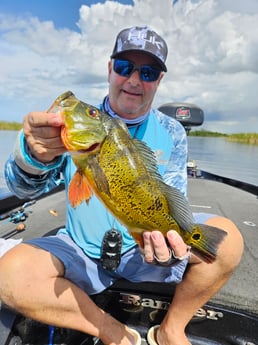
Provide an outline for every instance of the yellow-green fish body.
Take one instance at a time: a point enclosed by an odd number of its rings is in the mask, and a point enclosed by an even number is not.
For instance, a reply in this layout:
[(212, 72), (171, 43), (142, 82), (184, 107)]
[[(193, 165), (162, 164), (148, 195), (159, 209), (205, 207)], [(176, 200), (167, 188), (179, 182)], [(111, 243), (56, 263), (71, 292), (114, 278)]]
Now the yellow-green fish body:
[(62, 132), (62, 137), (64, 144), (70, 152), (78, 170), (70, 183), (69, 198), (72, 206), (77, 207), (84, 199), (88, 202), (93, 191), (109, 210), (121, 223), (125, 225), (137, 242), (142, 246), (142, 233), (147, 230), (160, 230), (165, 236), (168, 230), (176, 230), (182, 237), (186, 243), (192, 247), (192, 251), (208, 263), (214, 261), (217, 253), (217, 249), (226, 234), (223, 230), (195, 223), (187, 201), (180, 191), (164, 183), (158, 171), (154, 154), (142, 141), (131, 138), (126, 126), (121, 120), (114, 119), (97, 109), (78, 100), (70, 91), (59, 97), (49, 111), (62, 111), (65, 123)]

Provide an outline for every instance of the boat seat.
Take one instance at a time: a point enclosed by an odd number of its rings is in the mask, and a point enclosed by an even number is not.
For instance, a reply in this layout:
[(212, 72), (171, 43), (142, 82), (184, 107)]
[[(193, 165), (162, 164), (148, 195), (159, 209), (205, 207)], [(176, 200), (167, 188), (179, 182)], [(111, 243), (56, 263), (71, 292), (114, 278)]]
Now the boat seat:
[(119, 291), (127, 292), (142, 293), (147, 293), (162, 296), (170, 296), (172, 297), (175, 291), (176, 284), (175, 283), (171, 283), (149, 282), (138, 282), (140, 283), (131, 282), (125, 279), (120, 279), (114, 283), (108, 290), (120, 292)]

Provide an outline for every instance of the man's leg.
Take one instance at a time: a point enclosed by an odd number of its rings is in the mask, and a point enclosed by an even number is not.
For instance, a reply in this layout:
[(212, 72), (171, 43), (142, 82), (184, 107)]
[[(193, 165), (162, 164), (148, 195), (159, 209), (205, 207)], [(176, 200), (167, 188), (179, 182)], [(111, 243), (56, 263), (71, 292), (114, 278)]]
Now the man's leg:
[(57, 326), (75, 329), (98, 337), (106, 344), (116, 344), (127, 345), (135, 343), (134, 336), (127, 327), (116, 320), (107, 313), (95, 305), (88, 295), (70, 281), (63, 278), (64, 269), (63, 265), (57, 258), (46, 251), (27, 244), (21, 244), (7, 252), (0, 260), (0, 299), (8, 305), (26, 316), (44, 323)]
[(242, 237), (235, 225), (228, 219), (220, 217), (212, 217), (205, 223), (225, 230), (229, 233), (218, 250), (218, 256), (214, 263), (208, 264), (193, 256), (191, 260), (182, 282), (176, 288), (175, 295), (166, 316), (157, 332), (157, 339), (160, 345), (188, 345), (190, 344), (185, 335), (185, 327), (191, 319), (195, 312), (207, 302), (226, 282), (235, 268), (239, 264), (243, 250), (243, 242)]

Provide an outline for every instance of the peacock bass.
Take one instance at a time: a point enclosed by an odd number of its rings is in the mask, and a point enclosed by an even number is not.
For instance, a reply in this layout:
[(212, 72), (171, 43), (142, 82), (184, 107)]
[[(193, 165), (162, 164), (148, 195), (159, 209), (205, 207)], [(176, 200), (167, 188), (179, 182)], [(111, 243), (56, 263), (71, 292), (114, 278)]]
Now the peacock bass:
[(131, 138), (129, 131), (123, 121), (113, 118), (96, 108), (77, 99), (72, 92), (68, 91), (57, 98), (48, 112), (60, 112), (64, 118), (64, 124), (61, 130), (61, 135), (64, 146), (69, 150), (77, 170), (70, 183), (68, 195), (71, 206), (76, 207), (84, 201), (88, 203), (93, 193), (103, 202), (106, 207), (128, 230), (138, 244), (142, 246), (142, 235), (144, 231), (160, 230), (165, 237), (168, 230), (176, 230), (182, 237), (185, 243), (191, 247), (193, 252), (206, 262), (213, 262), (216, 258), (218, 247), (226, 235), (226, 231), (203, 224), (195, 224), (188, 201), (180, 191), (164, 183), (158, 171), (154, 154), (146, 144), (140, 140)]

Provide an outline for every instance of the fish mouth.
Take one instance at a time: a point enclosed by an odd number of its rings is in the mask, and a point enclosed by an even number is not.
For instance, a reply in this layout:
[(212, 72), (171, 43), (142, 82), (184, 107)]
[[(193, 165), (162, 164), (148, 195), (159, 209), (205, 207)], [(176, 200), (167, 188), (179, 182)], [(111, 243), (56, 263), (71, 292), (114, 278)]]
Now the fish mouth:
[(100, 147), (100, 143), (96, 143), (92, 144), (89, 148), (85, 149), (80, 149), (76, 151), (80, 154), (86, 153), (90, 153), (94, 151), (99, 147)]

